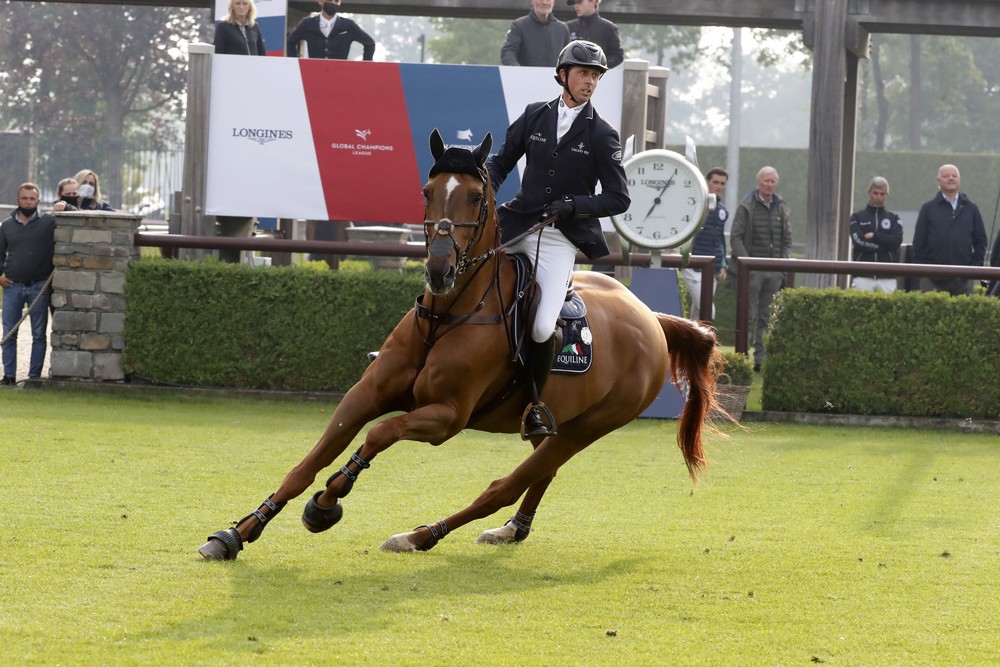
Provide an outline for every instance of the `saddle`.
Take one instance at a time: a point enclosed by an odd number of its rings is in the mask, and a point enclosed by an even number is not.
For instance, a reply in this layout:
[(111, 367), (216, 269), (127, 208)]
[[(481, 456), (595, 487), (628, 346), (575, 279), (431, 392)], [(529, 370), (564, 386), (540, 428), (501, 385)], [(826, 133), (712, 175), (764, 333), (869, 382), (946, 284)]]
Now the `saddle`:
[[(567, 289), (566, 297), (559, 315), (556, 332), (557, 352), (551, 372), (569, 374), (585, 373), (590, 368), (592, 361), (592, 334), (587, 317), (586, 305), (571, 283)], [(508, 329), (509, 344), (515, 362), (522, 366), (527, 364), (526, 337), (530, 330), (540, 294), (540, 287), (533, 281), (532, 265), (529, 258), (521, 254), (509, 255), (515, 267), (516, 283), (515, 292), (519, 297), (512, 315), (512, 325)]]

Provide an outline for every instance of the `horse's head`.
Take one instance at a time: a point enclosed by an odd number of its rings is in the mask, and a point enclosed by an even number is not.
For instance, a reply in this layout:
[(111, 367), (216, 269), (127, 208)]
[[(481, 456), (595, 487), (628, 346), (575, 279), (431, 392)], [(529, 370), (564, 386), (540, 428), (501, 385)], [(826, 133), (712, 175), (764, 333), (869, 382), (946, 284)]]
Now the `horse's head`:
[(428, 250), (424, 281), (434, 295), (444, 295), (452, 290), (459, 276), (472, 266), (485, 259), (498, 241), (493, 195), (485, 163), (492, 147), (492, 134), (487, 134), (481, 144), (471, 151), (454, 147), (446, 149), (440, 133), (435, 128), (430, 137), (430, 146), (435, 162), (429, 173), (429, 179), (423, 189), (425, 205), (424, 226)]

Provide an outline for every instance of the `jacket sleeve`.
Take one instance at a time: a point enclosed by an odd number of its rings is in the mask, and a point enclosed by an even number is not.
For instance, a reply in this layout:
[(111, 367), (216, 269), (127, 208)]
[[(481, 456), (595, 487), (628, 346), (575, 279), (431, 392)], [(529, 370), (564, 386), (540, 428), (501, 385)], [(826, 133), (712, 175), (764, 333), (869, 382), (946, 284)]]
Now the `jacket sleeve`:
[(744, 243), (744, 237), (748, 220), (749, 211), (741, 203), (737, 208), (734, 218), (730, 234), (730, 239), (732, 250), (732, 256), (737, 259), (740, 257), (749, 256), (749, 252)]
[(790, 225), (790, 220), (791, 214), (786, 202), (782, 201), (781, 207), (782, 215), (782, 232), (783, 236), (782, 255), (783, 258), (789, 258), (792, 244), (792, 237)]
[(287, 39), (286, 46), (286, 56), (291, 57), (299, 57), (299, 42), (304, 39), (305, 35), (304, 24), (304, 20), (295, 27), (295, 28), (290, 34)]
[(257, 55), (262, 56), (266, 56), (267, 54), (266, 48), (263, 40), (262, 33), (258, 26), (257, 35)]
[(497, 153), (489, 158), (486, 165), (494, 192), (498, 191), (509, 173), (516, 168), (517, 162), (525, 153), (525, 141), (526, 113), (523, 114), (511, 124), (507, 131), (504, 142)]
[(982, 266), (984, 263), (988, 241), (984, 223), (980, 212), (978, 206), (975, 206), (973, 212), (973, 219), (972, 242), (973, 247), (972, 262), (972, 266)]
[(363, 60), (372, 62), (376, 46), (375, 40), (365, 31), (359, 26), (356, 24), (354, 25), (353, 40), (359, 43), (363, 46)]
[(877, 225), (873, 239), (878, 245), (880, 250), (891, 251), (898, 249), (901, 245), (903, 237), (903, 229), (898, 217), (894, 215), (891, 219), (890, 230), (883, 231), (879, 225)]
[(523, 38), (516, 24), (513, 21), (507, 33), (506, 39), (501, 48), (501, 64), (507, 66), (519, 66), (518, 55)]
[(215, 26), (214, 43), (214, 53), (218, 54), (222, 53), (226, 53), (225, 44), (225, 21), (221, 21)]
[(927, 250), (926, 243), (928, 221), (927, 204), (924, 204), (919, 211), (914, 230), (914, 234), (912, 244), (912, 257), (914, 263), (926, 263)]
[(622, 47), (619, 32), (617, 26), (611, 22), (608, 32), (607, 49), (606, 53), (608, 61), (608, 68), (614, 68), (621, 64), (624, 60), (624, 51)]
[(867, 250), (878, 250), (879, 244), (873, 240), (865, 239), (861, 231), (861, 221), (857, 213), (851, 215), (850, 224), (850, 236), (852, 243), (855, 247)]

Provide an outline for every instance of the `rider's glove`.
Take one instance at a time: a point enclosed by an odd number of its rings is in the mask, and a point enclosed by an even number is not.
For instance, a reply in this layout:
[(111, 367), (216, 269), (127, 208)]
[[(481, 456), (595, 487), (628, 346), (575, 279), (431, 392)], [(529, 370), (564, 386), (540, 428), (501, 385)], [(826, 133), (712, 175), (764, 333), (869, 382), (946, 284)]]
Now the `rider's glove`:
[(563, 199), (554, 201), (546, 206), (546, 212), (549, 216), (554, 215), (560, 220), (564, 221), (573, 218), (575, 213), (575, 205), (572, 197), (567, 196)]

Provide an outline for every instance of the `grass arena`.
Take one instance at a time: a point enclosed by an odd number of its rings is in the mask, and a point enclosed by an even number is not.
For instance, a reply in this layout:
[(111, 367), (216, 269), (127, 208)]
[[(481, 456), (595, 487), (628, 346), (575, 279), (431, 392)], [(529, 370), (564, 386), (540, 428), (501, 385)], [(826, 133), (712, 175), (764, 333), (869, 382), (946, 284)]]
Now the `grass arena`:
[(234, 519), (312, 444), (335, 406), (319, 402), (52, 389), (6, 392), (0, 410), (7, 454), (1, 474), (12, 505), (2, 531), (6, 567), (0, 570), (3, 610), (0, 631), (7, 664), (330, 664), (701, 664), (994, 664), (1000, 660), (996, 575), (1000, 568), (996, 514), (988, 511), (1000, 491), (995, 436), (933, 431), (757, 424), (707, 440), (708, 473), (693, 486), (674, 443), (675, 421), (639, 420), (607, 436), (560, 469), (528, 539), (517, 545), (475, 545), (478, 530), (506, 520), (506, 511), (453, 534), (428, 553), (392, 554), (376, 549), (385, 538), (458, 507), (527, 454), (517, 436), (464, 432), (438, 449), (407, 441), (382, 454), (345, 501), (344, 520), (325, 534), (308, 534), (297, 518), (307, 498), (298, 498), (269, 526), (266, 538), (233, 563), (205, 562), (193, 549), (223, 517)]

